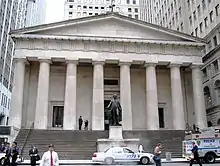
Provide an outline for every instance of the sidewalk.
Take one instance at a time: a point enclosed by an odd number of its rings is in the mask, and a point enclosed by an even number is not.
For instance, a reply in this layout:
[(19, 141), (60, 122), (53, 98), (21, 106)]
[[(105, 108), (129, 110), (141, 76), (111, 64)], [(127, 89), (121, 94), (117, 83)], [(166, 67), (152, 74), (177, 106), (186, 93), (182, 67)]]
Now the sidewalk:
[[(60, 160), (59, 163), (60, 161), (60, 165), (90, 165), (101, 164), (99, 163), (92, 162), (92, 160)], [(162, 162), (165, 163), (178, 163), (187, 162), (187, 160), (183, 158), (174, 158), (169, 161), (165, 160), (167, 159), (162, 159)], [(24, 162), (20, 163), (17, 164), (19, 165), (30, 165), (30, 161), (28, 160), (24, 160)], [(40, 161), (38, 161), (37, 164), (38, 165)]]

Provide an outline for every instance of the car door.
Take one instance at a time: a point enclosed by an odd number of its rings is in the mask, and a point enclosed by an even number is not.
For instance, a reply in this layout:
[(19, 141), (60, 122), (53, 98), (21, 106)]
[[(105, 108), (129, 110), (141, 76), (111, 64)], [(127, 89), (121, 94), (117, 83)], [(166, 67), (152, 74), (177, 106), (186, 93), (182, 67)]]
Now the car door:
[(124, 156), (125, 154), (127, 162), (131, 162), (139, 160), (138, 159), (138, 155), (131, 150), (127, 148), (123, 148)]
[(114, 155), (115, 161), (120, 161), (124, 160), (124, 156), (123, 149), (121, 148), (114, 148)]

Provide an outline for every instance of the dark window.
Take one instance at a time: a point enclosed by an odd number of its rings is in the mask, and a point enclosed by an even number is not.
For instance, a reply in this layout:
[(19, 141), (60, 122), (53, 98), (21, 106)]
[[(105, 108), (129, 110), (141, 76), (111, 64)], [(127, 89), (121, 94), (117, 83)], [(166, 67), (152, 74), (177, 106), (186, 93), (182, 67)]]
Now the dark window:
[(165, 127), (164, 120), (164, 108), (158, 108), (159, 122), (159, 126), (160, 128), (164, 128)]
[(73, 8), (73, 5), (69, 5), (69, 8)]
[(216, 47), (218, 45), (217, 38), (216, 36), (213, 37), (214, 45)]
[(119, 84), (118, 80), (105, 79), (104, 81), (104, 85), (119, 85)]

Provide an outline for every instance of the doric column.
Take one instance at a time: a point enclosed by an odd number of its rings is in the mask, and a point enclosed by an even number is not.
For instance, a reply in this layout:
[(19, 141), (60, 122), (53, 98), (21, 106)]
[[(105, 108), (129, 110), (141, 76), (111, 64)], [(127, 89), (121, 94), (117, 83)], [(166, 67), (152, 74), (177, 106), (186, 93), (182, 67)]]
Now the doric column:
[(34, 125), (35, 129), (47, 129), (48, 123), (48, 108), (49, 88), (50, 70), (50, 65), (51, 61), (48, 59), (40, 59), (39, 61), (40, 63), (38, 80), (38, 84), (37, 95), (36, 104), (35, 123)]
[(158, 103), (157, 86), (156, 69), (156, 63), (147, 63), (145, 64), (146, 70), (146, 111), (147, 121), (146, 119), (147, 129), (150, 130), (159, 130), (159, 124), (158, 107)]
[(15, 67), (14, 72), (15, 70), (14, 76), (12, 93), (11, 102), (11, 109), (9, 113), (9, 125), (12, 126), (19, 128), (21, 128), (22, 119), (23, 101), (24, 82), (25, 74), (25, 65), (26, 59), (24, 58), (18, 58), (20, 59), (15, 59)]
[(78, 61), (74, 60), (68, 60), (66, 61), (67, 65), (66, 78), (65, 95), (64, 108), (64, 112), (63, 129), (66, 130), (76, 130), (76, 121), (77, 123), (76, 114), (76, 97), (77, 73), (77, 67)]
[(130, 71), (130, 67), (131, 63), (127, 62), (121, 62), (119, 63), (120, 69), (120, 99), (122, 110), (122, 124), (123, 130), (132, 130), (132, 115), (131, 98), (131, 84)]
[(93, 64), (94, 65), (93, 70), (93, 89), (92, 112), (92, 130), (104, 130), (104, 68), (103, 70), (104, 62), (102, 61), (94, 61)]
[(180, 68), (181, 64), (170, 64), (170, 68), (171, 82), (171, 86), (172, 102), (173, 120), (173, 129), (178, 130), (184, 130), (185, 128), (184, 110), (183, 103), (183, 94), (182, 90), (181, 79)]
[(207, 119), (206, 114), (205, 103), (203, 91), (202, 82), (202, 75), (201, 70), (200, 68), (201, 64), (193, 64), (191, 67), (192, 71), (192, 75), (193, 91), (194, 104), (194, 108), (196, 119), (196, 126), (197, 124), (200, 129), (207, 127)]

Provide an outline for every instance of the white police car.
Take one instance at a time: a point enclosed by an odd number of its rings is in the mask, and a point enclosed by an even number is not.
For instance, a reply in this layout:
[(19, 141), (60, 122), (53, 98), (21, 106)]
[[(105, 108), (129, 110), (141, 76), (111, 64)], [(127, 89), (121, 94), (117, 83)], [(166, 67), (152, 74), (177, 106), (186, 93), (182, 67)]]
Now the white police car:
[(106, 163), (104, 164), (110, 165), (116, 163), (122, 163), (137, 162), (146, 165), (152, 163), (153, 163), (153, 159), (154, 155), (150, 153), (136, 153), (132, 151), (132, 150), (127, 147), (112, 147), (103, 152), (96, 152), (93, 154), (92, 161), (98, 163)]

